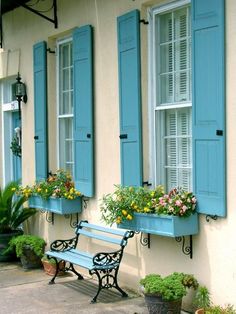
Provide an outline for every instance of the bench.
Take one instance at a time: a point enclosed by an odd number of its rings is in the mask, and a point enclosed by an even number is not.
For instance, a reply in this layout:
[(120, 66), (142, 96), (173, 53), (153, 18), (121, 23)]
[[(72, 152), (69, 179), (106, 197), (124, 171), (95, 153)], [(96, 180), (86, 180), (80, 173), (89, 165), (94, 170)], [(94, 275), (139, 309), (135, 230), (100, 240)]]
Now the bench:
[[(78, 276), (78, 279), (83, 279), (83, 276), (75, 270), (74, 265), (76, 265), (88, 269), (90, 275), (96, 275), (98, 279), (98, 289), (96, 294), (90, 303), (95, 303), (99, 294), (102, 289), (116, 288), (121, 293), (123, 297), (128, 297), (127, 293), (120, 288), (117, 281), (117, 277), (125, 246), (127, 245), (128, 239), (134, 236), (134, 231), (119, 230), (88, 223), (87, 221), (80, 221), (75, 230), (75, 237), (67, 240), (56, 240), (50, 244), (50, 250), (45, 253), (48, 257), (54, 259), (56, 262), (56, 273), (49, 283), (49, 284), (53, 284), (59, 272), (59, 263), (61, 259), (69, 263), (69, 267), (65, 269), (71, 271)], [(80, 236), (84, 236), (88, 238), (99, 240), (103, 243), (108, 243), (116, 246), (116, 250), (109, 252), (98, 252), (93, 254), (78, 249)]]

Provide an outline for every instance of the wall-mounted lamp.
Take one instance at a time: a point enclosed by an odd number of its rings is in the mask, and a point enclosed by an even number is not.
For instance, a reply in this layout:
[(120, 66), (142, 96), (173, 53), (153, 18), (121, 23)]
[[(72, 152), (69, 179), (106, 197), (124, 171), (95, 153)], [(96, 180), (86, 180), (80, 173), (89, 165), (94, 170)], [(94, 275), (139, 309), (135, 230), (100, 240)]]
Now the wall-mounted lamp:
[(18, 75), (16, 79), (17, 82), (15, 84), (15, 95), (18, 102), (19, 118), (20, 120), (21, 118), (21, 102), (22, 100), (25, 104), (27, 101), (26, 86), (22, 81), (21, 83), (21, 78), (19, 73), (18, 71)]

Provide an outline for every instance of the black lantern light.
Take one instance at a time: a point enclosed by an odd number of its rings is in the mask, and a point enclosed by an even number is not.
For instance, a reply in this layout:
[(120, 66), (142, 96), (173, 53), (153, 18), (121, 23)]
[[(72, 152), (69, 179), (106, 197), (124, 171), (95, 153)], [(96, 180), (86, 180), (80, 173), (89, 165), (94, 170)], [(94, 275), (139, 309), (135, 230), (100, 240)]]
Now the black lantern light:
[(15, 95), (18, 102), (19, 118), (20, 120), (21, 118), (21, 102), (22, 100), (25, 104), (27, 101), (26, 86), (22, 81), (21, 83), (21, 78), (19, 72), (18, 73), (18, 77), (17, 75), (16, 81), (17, 81), (15, 85)]

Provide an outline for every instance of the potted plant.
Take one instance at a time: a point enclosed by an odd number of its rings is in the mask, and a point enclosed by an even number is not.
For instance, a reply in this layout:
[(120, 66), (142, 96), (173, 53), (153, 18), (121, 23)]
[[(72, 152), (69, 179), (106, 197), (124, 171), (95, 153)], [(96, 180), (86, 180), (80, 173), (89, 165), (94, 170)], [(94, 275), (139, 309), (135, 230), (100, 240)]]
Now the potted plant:
[(205, 313), (208, 314), (236, 314), (236, 311), (232, 305), (227, 305), (224, 307), (216, 305), (214, 306), (212, 306), (206, 309)]
[[(186, 295), (187, 289), (193, 285), (197, 282), (192, 280), (187, 279), (188, 274), (174, 272), (168, 276), (162, 277), (158, 274), (150, 274), (145, 276), (144, 278), (139, 281), (143, 288), (146, 303), (150, 314), (158, 313), (161, 314), (172, 313), (179, 314), (181, 311), (182, 298)], [(192, 275), (191, 278), (195, 278)]]
[(195, 314), (205, 314), (206, 309), (210, 307), (211, 300), (210, 299), (210, 294), (206, 286), (199, 286), (193, 303), (197, 308)]
[(36, 213), (36, 211), (34, 208), (24, 207), (27, 201), (27, 195), (16, 195), (16, 191), (18, 190), (19, 186), (16, 182), (10, 182), (4, 189), (0, 188), (0, 262), (4, 262), (9, 261), (15, 258), (15, 254), (7, 249), (11, 238), (24, 233), (20, 227), (22, 223), (27, 219)]
[(112, 224), (116, 222), (118, 227), (148, 233), (175, 237), (194, 234), (198, 233), (198, 218), (196, 212), (196, 199), (193, 193), (185, 191), (181, 188), (172, 189), (167, 195), (164, 191), (163, 186), (158, 186), (153, 190), (143, 187), (129, 187), (115, 186), (115, 190), (114, 193), (104, 195), (101, 204), (102, 219), (108, 224)]
[[(45, 273), (51, 276), (54, 276), (56, 272), (56, 262), (54, 258), (50, 258), (45, 255), (44, 255), (41, 260), (44, 268)], [(63, 275), (65, 272), (65, 261), (61, 260), (59, 263), (59, 270), (58, 275)]]
[(11, 239), (9, 245), (9, 249), (11, 250), (15, 250), (17, 257), (19, 257), (21, 261), (23, 268), (28, 269), (34, 268), (38, 268), (42, 266), (41, 259), (44, 253), (44, 251), (46, 243), (44, 239), (40, 237), (32, 235), (21, 235), (19, 236)]
[(50, 175), (47, 179), (39, 182), (32, 186), (21, 187), (20, 191), (23, 195), (27, 194), (29, 197), (29, 203), (31, 207), (33, 207), (53, 212), (59, 214), (68, 214), (81, 212), (82, 208), (81, 203), (81, 193), (75, 189), (74, 183), (70, 174), (69, 174), (63, 170), (59, 170), (54, 174)]

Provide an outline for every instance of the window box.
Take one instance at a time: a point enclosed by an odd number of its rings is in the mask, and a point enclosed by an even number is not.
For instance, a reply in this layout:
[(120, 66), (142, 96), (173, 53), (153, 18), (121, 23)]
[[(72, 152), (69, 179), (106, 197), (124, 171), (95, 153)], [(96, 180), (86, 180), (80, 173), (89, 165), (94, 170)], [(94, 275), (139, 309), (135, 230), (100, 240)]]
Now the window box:
[(196, 234), (198, 233), (198, 215), (194, 214), (188, 217), (182, 217), (167, 215), (146, 214), (142, 213), (134, 213), (134, 218), (131, 220), (126, 220), (116, 226), (119, 228), (127, 229), (137, 231), (164, 236), (173, 237), (177, 237)]
[(64, 198), (55, 198), (51, 197), (46, 200), (42, 198), (39, 196), (31, 196), (29, 199), (29, 206), (41, 209), (58, 214), (64, 215), (65, 214), (80, 213), (82, 210), (82, 201), (81, 197), (79, 197), (73, 200), (69, 200)]

